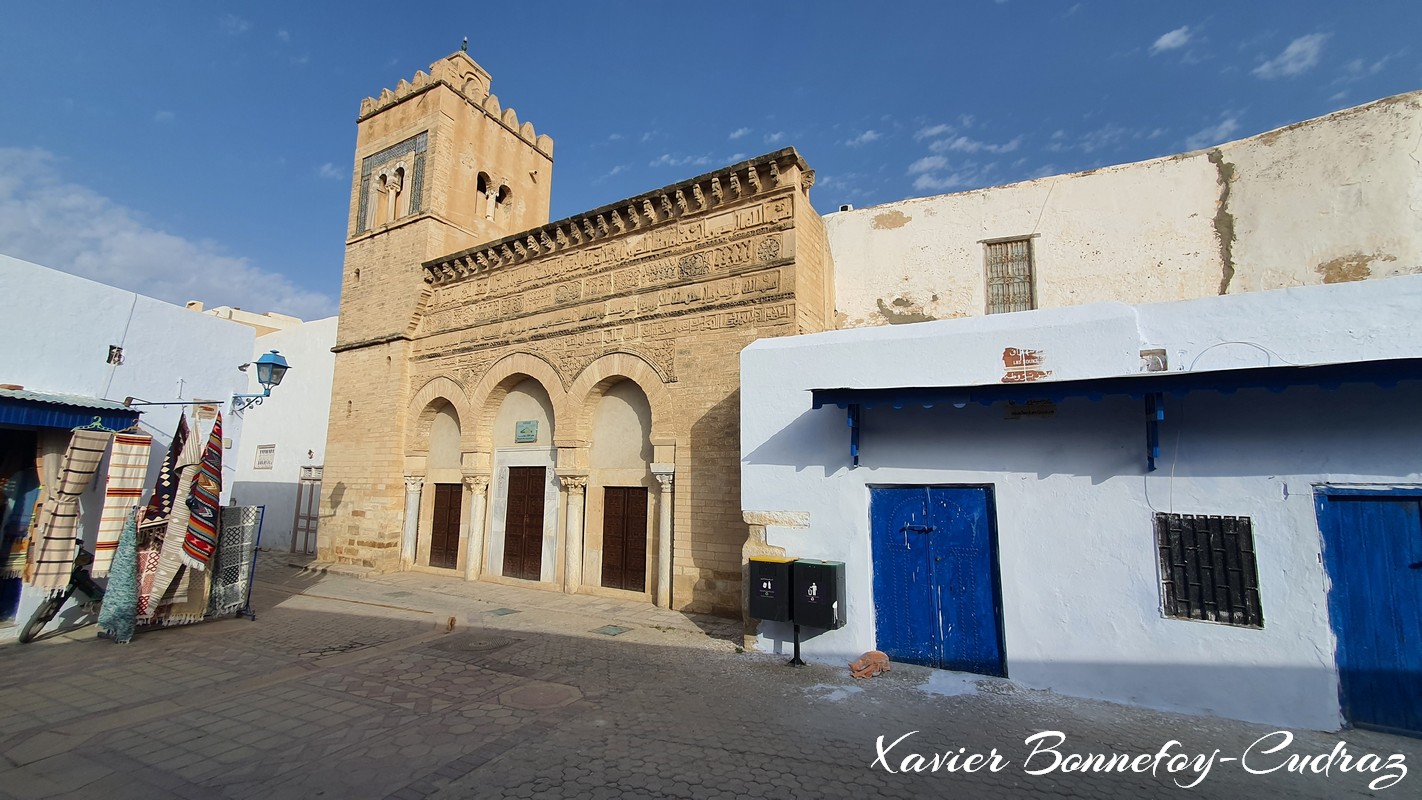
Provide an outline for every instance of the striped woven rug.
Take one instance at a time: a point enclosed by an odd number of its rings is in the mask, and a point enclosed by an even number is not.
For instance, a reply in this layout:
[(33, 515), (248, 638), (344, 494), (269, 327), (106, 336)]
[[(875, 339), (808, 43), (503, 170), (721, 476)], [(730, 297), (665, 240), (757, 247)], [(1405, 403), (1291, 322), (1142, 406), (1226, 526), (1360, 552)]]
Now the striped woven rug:
[(90, 572), (95, 577), (107, 577), (119, 539), (130, 513), (141, 499), (147, 474), (152, 438), (146, 434), (120, 434), (114, 436), (113, 449), (109, 459), (105, 498), (95, 544), (95, 559)]
[(74, 431), (61, 463), (59, 478), (55, 485), (50, 487), (42, 507), (36, 540), (30, 548), (27, 577), (32, 585), (42, 589), (59, 590), (68, 584), (76, 552), (80, 496), (92, 481), (113, 434), (107, 431), (81, 430)]

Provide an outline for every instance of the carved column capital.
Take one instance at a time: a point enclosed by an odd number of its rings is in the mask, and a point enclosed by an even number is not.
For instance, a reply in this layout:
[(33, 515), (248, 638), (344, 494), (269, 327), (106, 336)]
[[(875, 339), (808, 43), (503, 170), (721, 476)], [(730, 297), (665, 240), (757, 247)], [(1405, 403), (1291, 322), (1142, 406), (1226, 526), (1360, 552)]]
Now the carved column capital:
[(669, 492), (673, 489), (674, 473), (670, 472), (655, 472), (654, 477), (658, 480), (662, 492)]
[(584, 475), (576, 475), (572, 476), (558, 476), (564, 490), (572, 494), (580, 494), (584, 492), (588, 481), (588, 477)]
[(407, 493), (415, 494), (421, 491), (426, 477), (419, 475), (405, 475), (404, 480)]
[(465, 487), (477, 494), (483, 494), (486, 490), (490, 481), (490, 475), (484, 474), (477, 474), (471, 475), (467, 474), (462, 476)]

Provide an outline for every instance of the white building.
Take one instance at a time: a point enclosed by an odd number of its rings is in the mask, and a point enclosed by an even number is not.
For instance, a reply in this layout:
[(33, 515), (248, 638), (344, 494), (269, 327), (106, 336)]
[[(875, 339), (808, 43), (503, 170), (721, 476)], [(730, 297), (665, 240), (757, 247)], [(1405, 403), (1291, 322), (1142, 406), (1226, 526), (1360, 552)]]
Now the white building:
[[(0, 383), (7, 387), (0, 399), (0, 463), (33, 463), (35, 442), (38, 436), (67, 436), (70, 428), (101, 418), (110, 427), (131, 422), (141, 410), (141, 430), (153, 436), (149, 474), (155, 476), (184, 406), (122, 406), (126, 398), (150, 402), (212, 400), (225, 412), (234, 392), (247, 392), (247, 379), (236, 367), (252, 358), (253, 329), (226, 320), (191, 313), (184, 308), (6, 256), (0, 257)], [(9, 580), (0, 589), (0, 622), (26, 618), (39, 599), (38, 592), (19, 593), (19, 581)], [(81, 501), (80, 531), (91, 546), (104, 496), (103, 465)], [(241, 440), (242, 420), (226, 414), (223, 433), (230, 447)], [(224, 462), (224, 502), (235, 472), (229, 459)]]
[[(298, 320), (257, 337), (251, 362), (275, 349), (292, 365), (280, 386), (263, 404), (244, 412), (244, 436), (236, 455), (232, 500), (238, 505), (264, 505), (261, 548), (281, 552), (314, 552), (320, 476), (324, 458), (333, 373), (337, 317), (303, 323)], [(250, 392), (260, 392), (254, 371), (249, 369)], [(302, 530), (293, 542), (294, 528)], [(233, 316), (244, 324), (253, 323)]]
[[(1109, 303), (900, 326), (864, 328), (755, 342), (742, 354), (742, 505), (751, 534), (745, 553), (841, 561), (846, 565), (847, 625), (806, 639), (806, 658), (843, 663), (875, 648), (907, 661), (1005, 676), (1018, 683), (1068, 694), (1292, 726), (1333, 729), (1343, 722), (1422, 730), (1422, 513), (1422, 419), (1422, 276), (1404, 277), (1139, 306)], [(758, 627), (760, 649), (787, 653), (790, 625), (765, 622)]]

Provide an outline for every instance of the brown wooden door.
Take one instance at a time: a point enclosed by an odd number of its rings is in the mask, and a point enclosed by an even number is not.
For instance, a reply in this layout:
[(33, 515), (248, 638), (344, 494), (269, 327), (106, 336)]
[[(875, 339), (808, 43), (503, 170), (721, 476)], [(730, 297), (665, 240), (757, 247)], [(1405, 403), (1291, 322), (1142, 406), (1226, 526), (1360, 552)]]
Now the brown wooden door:
[(462, 515), (462, 486), (458, 484), (435, 484), (434, 508), (429, 559), (429, 566), (453, 569), (457, 568), (460, 545), (460, 523)]
[(646, 531), (648, 492), (645, 487), (605, 487), (604, 495), (602, 569), (602, 586), (641, 592), (645, 591), (647, 542)]
[(546, 467), (509, 467), (505, 523), (503, 576), (536, 581), (541, 579), (542, 548), (546, 478)]

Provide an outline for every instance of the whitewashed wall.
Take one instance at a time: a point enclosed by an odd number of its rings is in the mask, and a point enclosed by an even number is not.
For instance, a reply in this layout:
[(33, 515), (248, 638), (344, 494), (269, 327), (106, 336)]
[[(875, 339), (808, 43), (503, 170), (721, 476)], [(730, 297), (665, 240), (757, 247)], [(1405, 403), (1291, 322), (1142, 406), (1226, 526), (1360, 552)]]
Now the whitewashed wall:
[(838, 328), (982, 315), (986, 309), (984, 239), (1033, 236), (1039, 309), (1104, 301), (1148, 303), (1422, 272), (1422, 232), (1415, 213), (1422, 204), (1422, 163), (1415, 154), (1422, 131), (1422, 91), (1381, 100), (1204, 151), (967, 192), (909, 200), (825, 216), (826, 230), (834, 261)]
[[(806, 658), (844, 663), (875, 647), (868, 485), (991, 484), (995, 492), (1008, 672), (1015, 682), (1074, 695), (1300, 727), (1338, 728), (1337, 682), (1312, 482), (1421, 483), (1422, 420), (1398, 410), (1422, 408), (1422, 388), (1415, 382), (1389, 390), (1369, 386), (1168, 396), (1159, 470), (1146, 475), (1142, 402), (1123, 398), (1064, 400), (1051, 417), (1008, 420), (1004, 405), (864, 411), (861, 468), (850, 470), (844, 410), (811, 410), (810, 388), (957, 385), (1000, 382), (1004, 347), (1043, 348), (1053, 381), (1135, 373), (1140, 347), (1166, 347), (1173, 371), (1193, 365), (1195, 370), (1422, 356), (1422, 276), (1134, 307), (1111, 304), (759, 341), (742, 352), (742, 506), (746, 512), (807, 512), (808, 527), (768, 527), (767, 541), (793, 556), (845, 561), (848, 581), (848, 625), (804, 642)], [(1254, 521), (1265, 626), (1260, 630), (1163, 618), (1152, 519), (1156, 511), (1250, 516)], [(787, 648), (788, 626), (763, 623), (761, 649)]]
[[(334, 367), (334, 353), (337, 317), (307, 323), (259, 336), (247, 360), (253, 362), (272, 349), (280, 352), (291, 366), (282, 382), (262, 404), (243, 412), (244, 435), (237, 456), (233, 495), (238, 505), (264, 505), (262, 548), (283, 552), (290, 551), (298, 481), (302, 467), (323, 465)], [(255, 470), (257, 447), (269, 444), (276, 446), (272, 469)], [(250, 368), (244, 393), (260, 393), (255, 368)]]
[[(32, 391), (66, 393), (122, 402), (128, 397), (155, 402), (195, 399), (217, 400), (224, 413), (223, 436), (233, 444), (224, 454), (224, 503), (230, 496), (236, 469), (232, 457), (241, 441), (242, 420), (225, 412), (232, 393), (246, 390), (246, 378), (236, 367), (250, 360), (255, 333), (248, 327), (6, 256), (0, 255), (0, 372), (0, 383), (19, 384)], [(183, 406), (140, 407), (142, 429), (155, 438), (150, 460), (150, 476), (156, 476)], [(91, 542), (102, 506), (104, 465), (82, 501), (81, 533)], [(26, 587), (16, 619), (26, 620), (40, 598)], [(123, 363), (117, 366), (106, 363), (111, 344), (123, 347)]]

